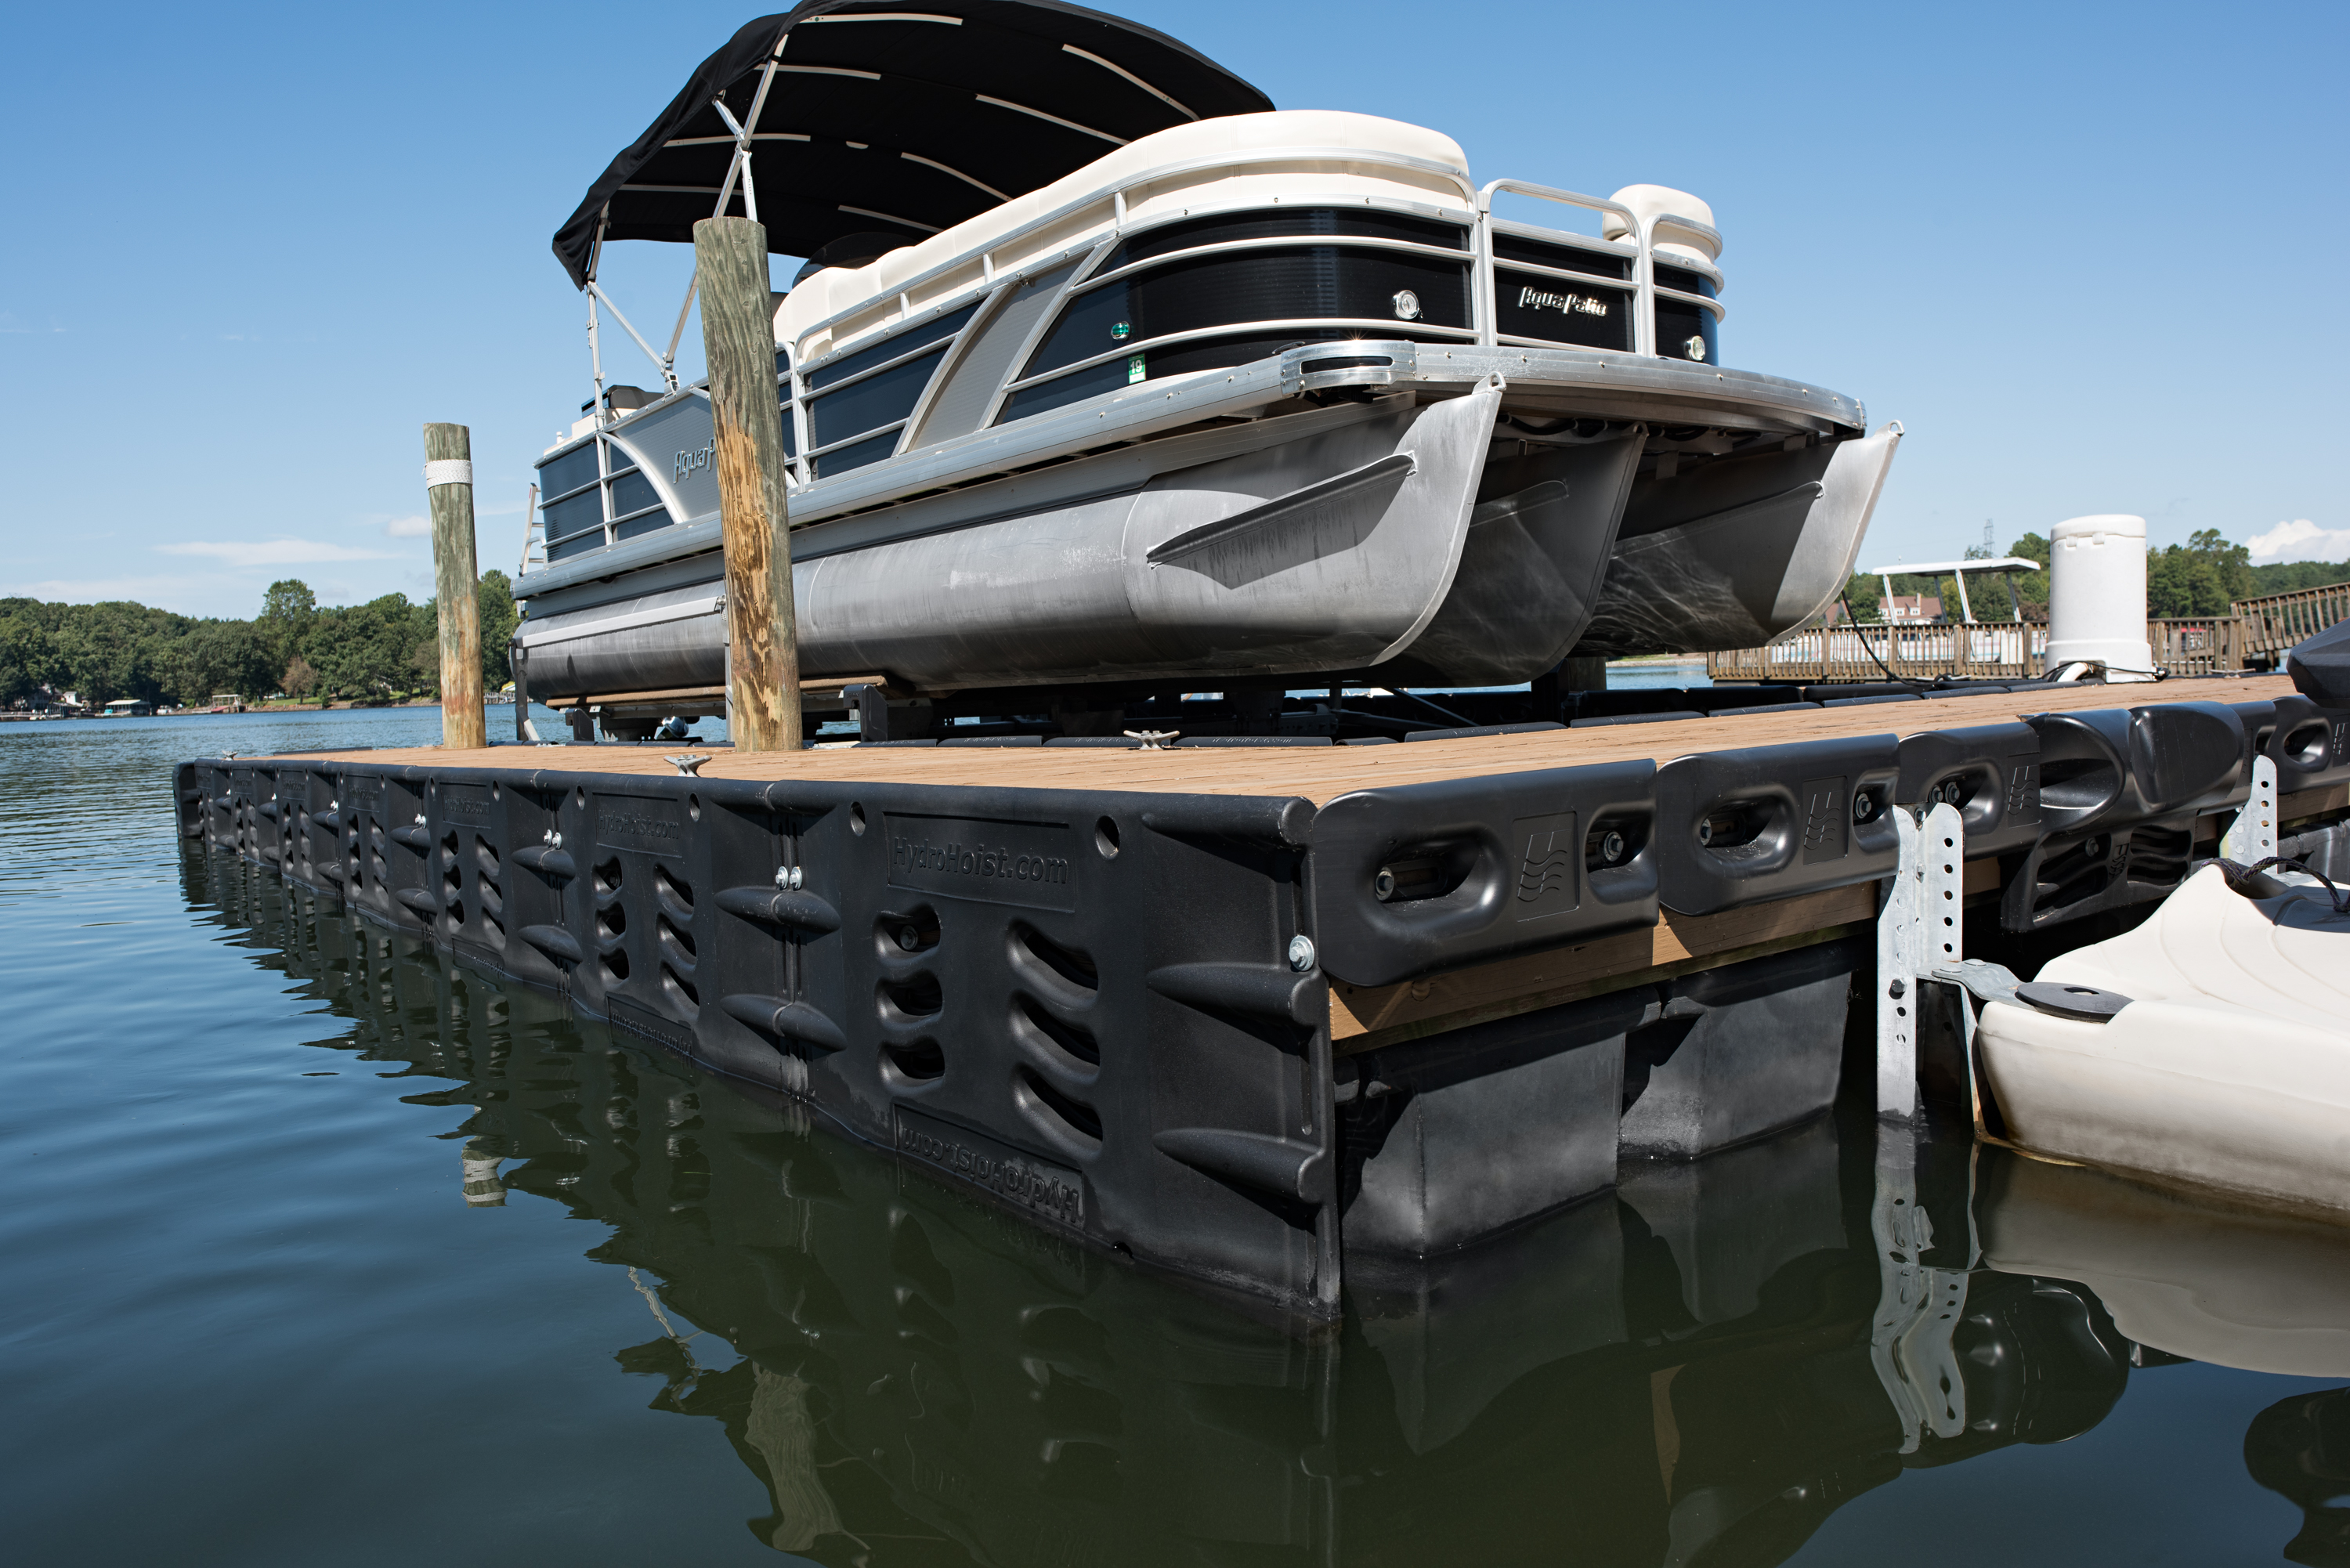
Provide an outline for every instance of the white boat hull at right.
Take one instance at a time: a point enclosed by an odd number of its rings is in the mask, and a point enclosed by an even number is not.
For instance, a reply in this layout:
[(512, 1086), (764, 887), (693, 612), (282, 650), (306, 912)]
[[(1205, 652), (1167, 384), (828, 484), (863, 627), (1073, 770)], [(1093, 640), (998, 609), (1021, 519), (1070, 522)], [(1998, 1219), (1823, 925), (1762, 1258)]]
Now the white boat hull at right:
[(2350, 1214), (2350, 920), (2322, 890), (2299, 889), (2259, 899), (2232, 893), (2216, 866), (2188, 879), (2146, 923), (2122, 936), (2066, 953), (2043, 968), (2041, 982), (2110, 992), (2129, 1000), (2104, 1022), (2001, 1000), (1985, 1005), (1977, 1038), (1984, 1085), (2012, 1140), (2034, 1152), (2230, 1192), (2273, 1204)]

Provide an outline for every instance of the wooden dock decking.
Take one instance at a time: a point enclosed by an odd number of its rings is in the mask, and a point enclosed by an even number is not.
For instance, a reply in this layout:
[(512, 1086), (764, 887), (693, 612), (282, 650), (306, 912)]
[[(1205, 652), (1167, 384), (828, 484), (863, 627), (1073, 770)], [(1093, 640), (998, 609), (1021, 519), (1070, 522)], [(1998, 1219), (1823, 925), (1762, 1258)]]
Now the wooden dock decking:
[(1304, 797), (1320, 806), (1351, 791), (1616, 762), (1669, 759), (1696, 753), (2009, 722), (2033, 713), (2191, 701), (2272, 701), (2295, 690), (2288, 677), (2270, 676), (2113, 685), (2050, 686), (2006, 693), (1878, 702), (1853, 706), (1372, 745), (1286, 746), (1177, 746), (1158, 752), (1107, 746), (893, 745), (751, 754), (693, 746), (493, 747), (478, 751), (388, 749), (363, 753), (369, 763), (674, 776), (669, 755), (703, 750), (702, 778), (854, 782)]

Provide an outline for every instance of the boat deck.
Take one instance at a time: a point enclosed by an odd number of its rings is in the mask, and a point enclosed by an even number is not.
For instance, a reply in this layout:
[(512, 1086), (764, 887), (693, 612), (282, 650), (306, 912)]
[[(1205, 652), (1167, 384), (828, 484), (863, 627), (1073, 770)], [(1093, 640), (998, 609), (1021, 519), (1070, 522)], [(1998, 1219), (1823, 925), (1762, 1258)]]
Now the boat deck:
[(739, 754), (727, 748), (646, 745), (565, 749), (504, 746), (459, 753), (436, 747), (369, 752), (368, 763), (454, 768), (675, 776), (667, 757), (702, 749), (712, 759), (700, 769), (702, 778), (864, 782), (952, 786), (1045, 787), (1159, 794), (1303, 797), (1319, 805), (1357, 790), (1647, 759), (1661, 762), (1692, 753), (1887, 733), (1953, 729), (2012, 721), (2027, 714), (2193, 701), (2264, 701), (2293, 693), (2292, 680), (2280, 675), (2126, 685), (2053, 686), (1998, 694), (1861, 703), (1857, 705), (1373, 745), (1285, 746), (1175, 746), (1157, 752), (1111, 746), (899, 745), (813, 750), (795, 753)]

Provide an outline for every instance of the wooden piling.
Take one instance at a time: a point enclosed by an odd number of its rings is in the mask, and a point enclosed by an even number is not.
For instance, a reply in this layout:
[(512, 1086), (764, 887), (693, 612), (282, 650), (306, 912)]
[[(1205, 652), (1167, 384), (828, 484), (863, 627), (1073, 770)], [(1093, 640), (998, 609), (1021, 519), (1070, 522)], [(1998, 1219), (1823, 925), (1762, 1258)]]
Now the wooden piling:
[(766, 236), (764, 225), (745, 217), (721, 216), (697, 221), (693, 231), (722, 515), (728, 639), (728, 728), (737, 752), (796, 751), (803, 743), (785, 476), (785, 460), (780, 425)]
[(432, 532), (438, 618), (444, 748), (473, 749), (487, 745), (483, 689), (474, 520), (469, 429), (458, 423), (426, 423), (423, 428), (429, 505)]

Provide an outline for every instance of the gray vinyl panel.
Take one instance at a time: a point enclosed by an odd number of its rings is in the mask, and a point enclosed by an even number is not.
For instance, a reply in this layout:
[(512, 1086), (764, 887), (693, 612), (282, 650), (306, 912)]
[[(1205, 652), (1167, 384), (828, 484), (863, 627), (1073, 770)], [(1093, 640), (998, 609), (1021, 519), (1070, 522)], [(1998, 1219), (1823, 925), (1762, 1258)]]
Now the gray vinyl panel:
[(1060, 287), (1078, 264), (1073, 263), (1023, 281), (999, 306), (941, 389), (908, 450), (977, 431), (995, 390), (1003, 381), (1016, 354), (1026, 342), (1041, 314), (1059, 296)]

